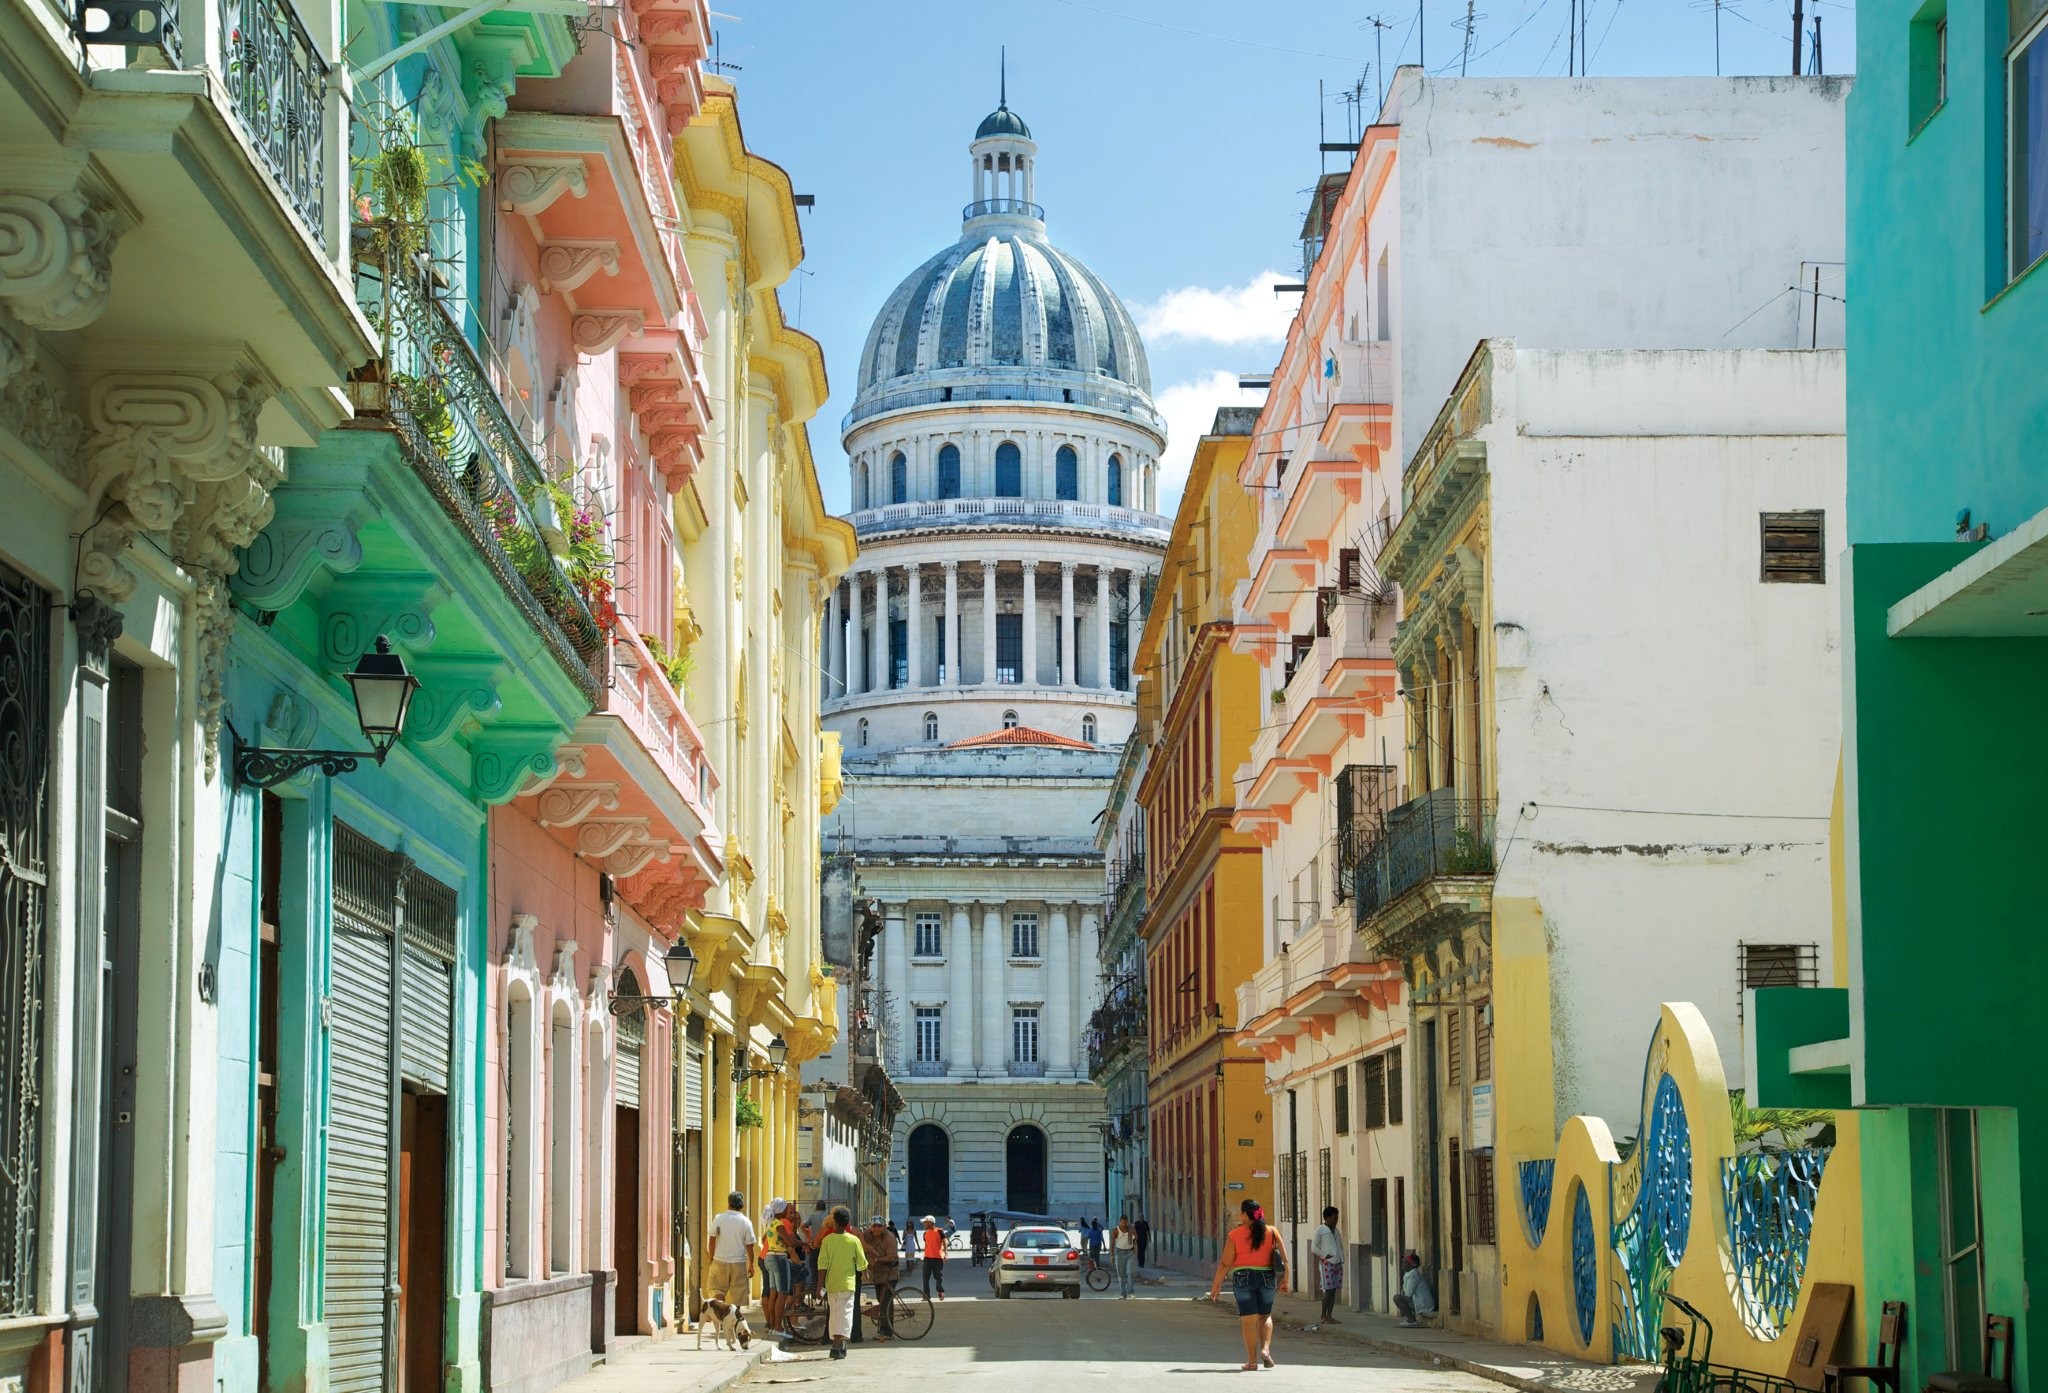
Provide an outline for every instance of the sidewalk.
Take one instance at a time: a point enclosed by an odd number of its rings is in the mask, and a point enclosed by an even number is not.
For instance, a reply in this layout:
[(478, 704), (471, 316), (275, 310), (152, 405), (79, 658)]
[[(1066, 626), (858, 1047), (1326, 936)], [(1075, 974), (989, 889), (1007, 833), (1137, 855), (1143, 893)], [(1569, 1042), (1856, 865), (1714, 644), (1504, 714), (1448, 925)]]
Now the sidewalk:
[[(560, 1386), (563, 1393), (727, 1393), (757, 1364), (766, 1360), (775, 1342), (755, 1336), (749, 1349), (734, 1352), (715, 1346), (707, 1331), (703, 1348), (696, 1348), (696, 1332), (682, 1329), (659, 1341), (643, 1339), (620, 1344), (609, 1361)], [(750, 1318), (758, 1326), (758, 1306)]]

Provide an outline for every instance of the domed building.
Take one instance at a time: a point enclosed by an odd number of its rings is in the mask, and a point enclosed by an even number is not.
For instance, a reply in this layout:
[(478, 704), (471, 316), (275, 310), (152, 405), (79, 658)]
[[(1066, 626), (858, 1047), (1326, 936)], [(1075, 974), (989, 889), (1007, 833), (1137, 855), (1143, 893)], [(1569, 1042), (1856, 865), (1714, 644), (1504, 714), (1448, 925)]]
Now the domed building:
[(952, 1214), (964, 1229), (976, 1209), (1096, 1216), (1103, 1211), (1102, 1094), (1089, 1081), (1083, 1028), (1096, 999), (1103, 874), (1092, 827), (1135, 716), (1129, 658), (1170, 527), (1154, 510), (1164, 426), (1152, 403), (1144, 346), (1128, 311), (1098, 275), (1049, 241), (1036, 192), (1038, 152), (1028, 126), (1005, 102), (980, 123), (969, 146), (971, 194), (957, 239), (915, 268), (883, 305), (861, 353), (857, 396), (843, 426), (860, 557), (828, 604), (826, 725), (843, 740), (847, 795), (825, 827), (826, 851), (853, 854), (862, 896), (878, 901), (885, 923), (867, 1010), (903, 1099), (891, 1169), (891, 1213)]

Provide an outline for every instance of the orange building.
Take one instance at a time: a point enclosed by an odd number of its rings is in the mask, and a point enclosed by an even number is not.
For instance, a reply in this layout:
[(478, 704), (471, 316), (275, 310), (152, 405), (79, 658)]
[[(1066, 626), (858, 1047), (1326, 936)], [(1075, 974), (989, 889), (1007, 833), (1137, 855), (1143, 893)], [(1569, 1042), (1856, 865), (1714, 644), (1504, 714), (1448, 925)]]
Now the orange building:
[(1136, 796), (1146, 813), (1149, 906), (1144, 928), (1149, 1022), (1149, 1172), (1146, 1189), (1153, 1248), (1167, 1266), (1206, 1273), (1238, 1201), (1248, 1196), (1270, 1203), (1272, 1156), (1262, 1060), (1232, 1047), (1239, 987), (1259, 968), (1262, 954), (1260, 846), (1249, 833), (1232, 830), (1233, 771), (1246, 760), (1260, 719), (1258, 663), (1231, 649), (1231, 593), (1246, 576), (1246, 559), (1257, 530), (1257, 505), (1237, 476), (1250, 446), (1255, 410), (1222, 409), (1197, 447), (1137, 656), (1139, 723), (1156, 744)]

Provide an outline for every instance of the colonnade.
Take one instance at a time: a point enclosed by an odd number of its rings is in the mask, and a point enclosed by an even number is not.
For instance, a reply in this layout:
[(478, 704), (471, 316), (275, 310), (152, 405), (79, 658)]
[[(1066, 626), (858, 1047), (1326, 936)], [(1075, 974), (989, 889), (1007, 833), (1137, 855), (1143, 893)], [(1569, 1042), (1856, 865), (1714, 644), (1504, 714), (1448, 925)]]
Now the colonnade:
[[(893, 1077), (1005, 1078), (1042, 1076), (1069, 1079), (1087, 1075), (1083, 1028), (1092, 1003), (1100, 927), (1100, 902), (913, 901), (884, 899), (881, 977), (889, 1008), (885, 1058)], [(919, 1059), (914, 1033), (917, 1008), (938, 1009), (944, 1047), (940, 1059)], [(1019, 1008), (1038, 1008), (1037, 1061), (1017, 1060), (1012, 1013)], [(917, 954), (920, 944), (912, 936), (918, 914), (938, 916), (939, 953)], [(1037, 928), (1036, 956), (1017, 954), (1017, 919), (1023, 915)]]
[[(827, 601), (825, 656), (829, 697), (884, 690), (992, 684), (1081, 688), (1078, 643), (1093, 648), (1091, 689), (1130, 688), (1129, 649), (1125, 649), (1122, 674), (1112, 670), (1112, 632), (1122, 623), (1126, 645), (1136, 640), (1137, 604), (1148, 571), (1093, 565), (1093, 621), (1084, 637), (1076, 630), (1078, 562), (1058, 561), (1059, 606), (1054, 645), (1054, 677), (1047, 681), (1040, 651), (1038, 579), (1047, 564), (1034, 559), (992, 559), (975, 562), (943, 561), (870, 566), (850, 571), (843, 588), (834, 588)], [(1021, 585), (1021, 650), (1012, 666), (998, 661), (998, 575), (1014, 575)], [(962, 634), (962, 566), (979, 573), (980, 659), (978, 674), (970, 682), (963, 673)], [(931, 598), (942, 608), (946, 651), (935, 655), (935, 681), (926, 681), (925, 632), (926, 571), (939, 571), (939, 593)], [(888, 619), (895, 617), (897, 599), (906, 623), (906, 679), (897, 683), (891, 668)], [(1120, 611), (1113, 603), (1119, 590), (1130, 598)]]

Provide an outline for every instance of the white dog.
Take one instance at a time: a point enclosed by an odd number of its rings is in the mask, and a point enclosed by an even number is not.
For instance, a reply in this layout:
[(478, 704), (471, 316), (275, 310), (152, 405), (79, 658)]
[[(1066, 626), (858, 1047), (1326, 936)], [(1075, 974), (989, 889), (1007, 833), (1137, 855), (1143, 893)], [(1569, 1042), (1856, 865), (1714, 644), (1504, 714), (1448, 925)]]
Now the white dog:
[(701, 1350), (707, 1330), (711, 1332), (715, 1346), (721, 1344), (732, 1351), (749, 1348), (752, 1331), (737, 1307), (719, 1298), (708, 1298), (703, 1303), (697, 1327), (697, 1347)]

